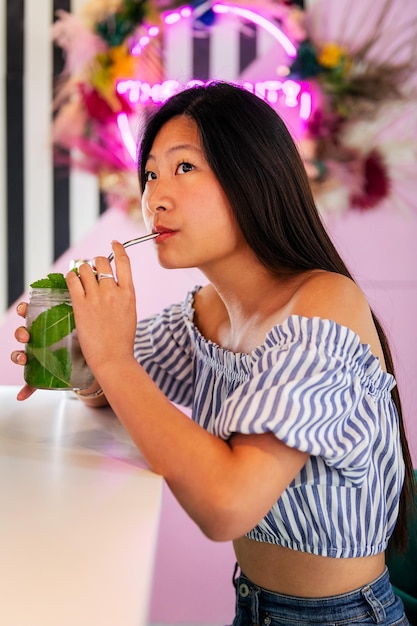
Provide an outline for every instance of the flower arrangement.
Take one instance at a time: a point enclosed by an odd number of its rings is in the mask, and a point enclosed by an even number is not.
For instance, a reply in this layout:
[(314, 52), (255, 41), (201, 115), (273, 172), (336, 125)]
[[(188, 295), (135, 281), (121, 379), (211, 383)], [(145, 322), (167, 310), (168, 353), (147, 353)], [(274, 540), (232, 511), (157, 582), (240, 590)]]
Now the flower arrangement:
[[(417, 156), (414, 135), (417, 125), (415, 94), (410, 85), (417, 69), (416, 55), (417, 41), (417, 16), (407, 20), (406, 15), (394, 15), (394, 0), (375, 1), (374, 26), (370, 35), (361, 40), (362, 24), (359, 20), (354, 29), (348, 29), (349, 17), (341, 14), (340, 29), (354, 31), (350, 38), (339, 33), (326, 33), (324, 25), (328, 22), (326, 12), (331, 11), (330, 2), (322, 0), (314, 5), (309, 12), (290, 5), (283, 22), (288, 32), (298, 39), (297, 55), (290, 68), (290, 74), (300, 80), (307, 80), (315, 93), (315, 106), (300, 140), (300, 147), (318, 206), (322, 213), (343, 212), (349, 209), (372, 209), (389, 198), (395, 202), (392, 191), (394, 152), (397, 158), (397, 166), (403, 166), (404, 174)], [(393, 129), (388, 142), (383, 134), (385, 128)], [(409, 120), (408, 126), (402, 123), (404, 115)], [(351, 11), (353, 7), (345, 3), (346, 10)], [(401, 125), (401, 133), (392, 138)]]
[[(417, 131), (417, 108), (410, 82), (417, 69), (417, 19), (395, 14), (395, 0), (375, 0), (374, 27), (368, 37), (362, 37), (361, 21), (355, 24), (350, 38), (344, 35), (350, 16), (345, 14), (339, 22), (341, 32), (326, 32), (326, 14), (330, 9), (331, 0), (317, 0), (309, 10), (304, 10), (291, 0), (259, 0), (259, 11), (278, 20), (282, 28), (297, 47), (297, 54), (288, 70), (290, 76), (308, 83), (313, 95), (314, 108), (301, 137), (297, 137), (316, 201), (322, 213), (342, 213), (351, 209), (370, 209), (393, 197), (393, 181), (400, 165), (404, 174), (410, 173), (417, 156), (412, 128)], [(88, 0), (79, 14), (59, 12), (52, 33), (53, 40), (65, 52), (65, 69), (57, 85), (52, 138), (57, 162), (69, 162), (97, 175), (101, 189), (112, 204), (118, 204), (128, 211), (138, 211), (139, 197), (135, 161), (122, 139), (118, 123), (119, 114), (123, 112), (130, 123), (138, 120), (138, 111), (117, 89), (118, 80), (130, 78), (159, 84), (163, 81), (162, 12), (182, 5), (181, 0), (144, 0)], [(194, 0), (196, 30), (208, 32), (214, 23), (210, 3)], [(345, 0), (338, 6), (352, 12), (351, 2)], [(401, 46), (391, 46), (402, 30)], [(386, 137), (385, 128), (390, 128), (395, 137)], [(252, 0), (251, 7), (256, 10), (257, 0)], [(154, 36), (149, 38), (150, 27), (154, 28)], [(155, 105), (141, 103), (143, 109)], [(403, 124), (404, 115), (410, 122)]]
[(108, 197), (109, 202), (118, 204), (128, 211), (136, 211), (139, 201), (135, 162), (122, 140), (118, 124), (118, 114), (125, 113), (128, 119), (133, 117), (132, 104), (116, 90), (119, 79), (161, 80), (162, 72), (161, 49), (160, 40), (156, 34), (142, 50), (140, 42), (149, 24), (153, 24), (158, 34), (159, 14), (148, 0), (89, 0), (78, 15), (59, 11), (52, 32), (53, 41), (64, 50), (65, 66), (63, 74), (57, 84), (54, 105), (55, 114), (52, 129), (52, 141), (54, 146), (56, 163), (69, 163), (98, 176), (100, 188)]

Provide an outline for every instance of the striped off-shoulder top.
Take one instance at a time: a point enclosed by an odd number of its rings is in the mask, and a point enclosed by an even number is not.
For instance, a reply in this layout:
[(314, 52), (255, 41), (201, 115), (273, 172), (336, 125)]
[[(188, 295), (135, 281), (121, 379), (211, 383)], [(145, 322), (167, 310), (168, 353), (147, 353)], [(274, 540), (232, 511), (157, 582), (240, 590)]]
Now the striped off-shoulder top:
[(379, 361), (353, 331), (330, 320), (293, 315), (270, 331), (264, 342), (251, 353), (233, 353), (204, 338), (193, 322), (193, 303), (197, 288), (188, 294), (184, 302), (170, 307), (138, 324), (135, 345), (135, 356), (171, 401), (192, 409), (192, 418), (208, 431), (225, 440), (235, 433), (273, 433), (287, 445), (309, 453), (308, 461), (266, 516), (248, 534), (249, 538), (319, 555), (334, 557), (356, 557), (376, 554), (384, 550), (396, 522), (399, 498), (404, 476), (404, 467), (399, 436), (398, 417), (391, 395), (396, 380), (381, 369)]

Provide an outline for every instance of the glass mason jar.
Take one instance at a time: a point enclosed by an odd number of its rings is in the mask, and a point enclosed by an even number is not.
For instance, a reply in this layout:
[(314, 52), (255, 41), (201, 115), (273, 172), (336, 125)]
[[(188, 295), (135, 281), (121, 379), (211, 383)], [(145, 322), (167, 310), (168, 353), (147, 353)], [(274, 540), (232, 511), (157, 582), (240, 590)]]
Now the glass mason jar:
[(26, 383), (35, 388), (44, 389), (57, 389), (78, 390), (87, 388), (94, 382), (94, 377), (85, 360), (81, 351), (76, 332), (72, 305), (69, 291), (65, 289), (49, 288), (35, 288), (30, 293), (26, 319), (26, 327), (30, 335), (30, 339), (26, 346), (27, 363), (24, 369), (24, 376)]

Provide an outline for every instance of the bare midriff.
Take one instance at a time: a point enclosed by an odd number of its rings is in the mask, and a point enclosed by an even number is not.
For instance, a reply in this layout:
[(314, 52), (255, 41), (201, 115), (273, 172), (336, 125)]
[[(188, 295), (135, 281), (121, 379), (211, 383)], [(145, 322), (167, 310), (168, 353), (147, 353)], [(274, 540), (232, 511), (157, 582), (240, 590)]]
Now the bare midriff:
[(281, 546), (250, 540), (246, 536), (233, 541), (237, 560), (243, 573), (255, 584), (273, 592), (302, 597), (323, 597), (342, 594), (360, 588), (374, 580), (384, 571), (385, 563), (385, 557), (383, 553), (372, 556), (355, 558), (335, 558), (319, 556), (286, 548)]

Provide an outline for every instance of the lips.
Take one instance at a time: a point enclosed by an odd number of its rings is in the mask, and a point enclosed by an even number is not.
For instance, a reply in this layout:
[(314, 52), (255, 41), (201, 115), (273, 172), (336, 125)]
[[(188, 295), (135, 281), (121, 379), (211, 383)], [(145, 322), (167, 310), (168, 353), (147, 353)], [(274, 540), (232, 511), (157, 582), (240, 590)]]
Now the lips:
[(153, 228), (152, 232), (159, 233), (159, 236), (155, 238), (155, 243), (161, 242), (170, 236), (174, 235), (177, 231), (161, 226), (158, 225)]
[(165, 234), (171, 234), (175, 232), (177, 232), (172, 229), (170, 229), (166, 227), (160, 226), (155, 226), (152, 230), (153, 233), (159, 233), (160, 235)]

